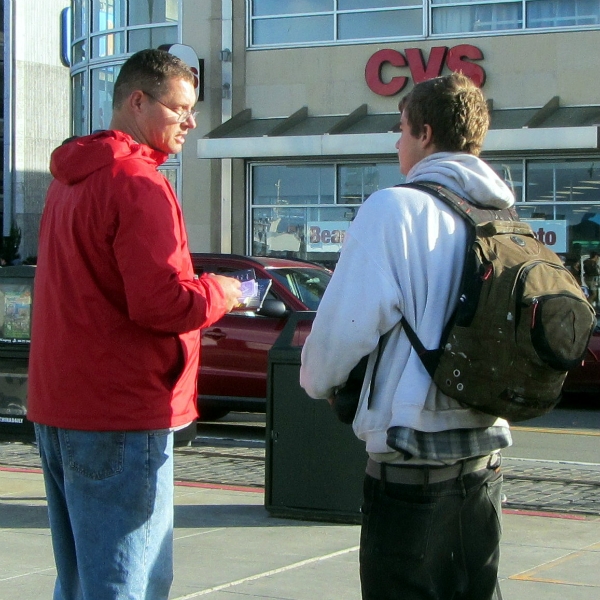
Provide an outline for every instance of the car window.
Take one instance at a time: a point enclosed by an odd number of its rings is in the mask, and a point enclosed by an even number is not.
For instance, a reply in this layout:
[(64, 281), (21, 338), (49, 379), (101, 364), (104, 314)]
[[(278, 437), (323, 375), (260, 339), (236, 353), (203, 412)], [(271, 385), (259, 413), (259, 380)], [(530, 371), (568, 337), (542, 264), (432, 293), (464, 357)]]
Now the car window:
[(279, 268), (277, 269), (269, 269), (270, 274), (287, 288), (304, 304), (311, 310), (317, 309), (331, 276), (328, 272), (317, 269), (305, 268)]

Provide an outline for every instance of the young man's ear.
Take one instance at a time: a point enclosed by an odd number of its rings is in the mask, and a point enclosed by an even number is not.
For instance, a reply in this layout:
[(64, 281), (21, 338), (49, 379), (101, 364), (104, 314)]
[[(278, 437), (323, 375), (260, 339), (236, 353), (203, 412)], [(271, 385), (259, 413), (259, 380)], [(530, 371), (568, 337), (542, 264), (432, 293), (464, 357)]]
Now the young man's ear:
[(423, 143), (423, 147), (428, 147), (433, 144), (433, 132), (431, 126), (424, 123), (421, 135), (421, 139)]

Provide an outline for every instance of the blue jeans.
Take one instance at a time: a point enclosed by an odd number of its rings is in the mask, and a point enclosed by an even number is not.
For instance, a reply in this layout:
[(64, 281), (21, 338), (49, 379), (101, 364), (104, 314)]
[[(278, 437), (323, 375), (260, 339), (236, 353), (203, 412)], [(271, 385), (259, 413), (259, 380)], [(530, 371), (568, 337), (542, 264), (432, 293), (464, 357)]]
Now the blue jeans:
[(62, 429), (35, 424), (45, 482), (52, 539), (57, 572), (54, 600), (167, 600), (173, 576), (173, 433), (168, 431), (152, 432), (97, 432)]
[(500, 600), (501, 596), (497, 581), (501, 527), (501, 473), (487, 468), (451, 480), (425, 485), (416, 485), (384, 482), (366, 475), (364, 486), (363, 521), (360, 546), (360, 574), (363, 600)]

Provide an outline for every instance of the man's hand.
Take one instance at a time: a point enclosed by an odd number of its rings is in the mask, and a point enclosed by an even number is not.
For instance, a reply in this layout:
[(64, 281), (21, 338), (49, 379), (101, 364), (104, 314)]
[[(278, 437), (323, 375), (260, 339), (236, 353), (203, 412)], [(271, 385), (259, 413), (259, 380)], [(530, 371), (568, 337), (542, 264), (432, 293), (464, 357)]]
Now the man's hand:
[(222, 289), (225, 296), (225, 300), (227, 308), (227, 312), (230, 312), (233, 308), (239, 304), (239, 299), (241, 296), (241, 283), (238, 279), (221, 275), (213, 274), (211, 272), (210, 276), (214, 278), (218, 282)]

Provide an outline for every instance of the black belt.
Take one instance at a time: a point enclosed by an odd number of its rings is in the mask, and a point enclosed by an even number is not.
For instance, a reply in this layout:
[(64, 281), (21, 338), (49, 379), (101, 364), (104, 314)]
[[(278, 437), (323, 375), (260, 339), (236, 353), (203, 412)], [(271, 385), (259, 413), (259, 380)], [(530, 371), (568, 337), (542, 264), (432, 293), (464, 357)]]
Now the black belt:
[(459, 476), (485, 469), (499, 470), (502, 458), (498, 452), (490, 455), (464, 460), (452, 465), (446, 466), (420, 465), (403, 465), (388, 463), (379, 463), (370, 458), (368, 460), (366, 470), (367, 475), (379, 480), (383, 478), (390, 483), (421, 485), (436, 483), (458, 478)]

